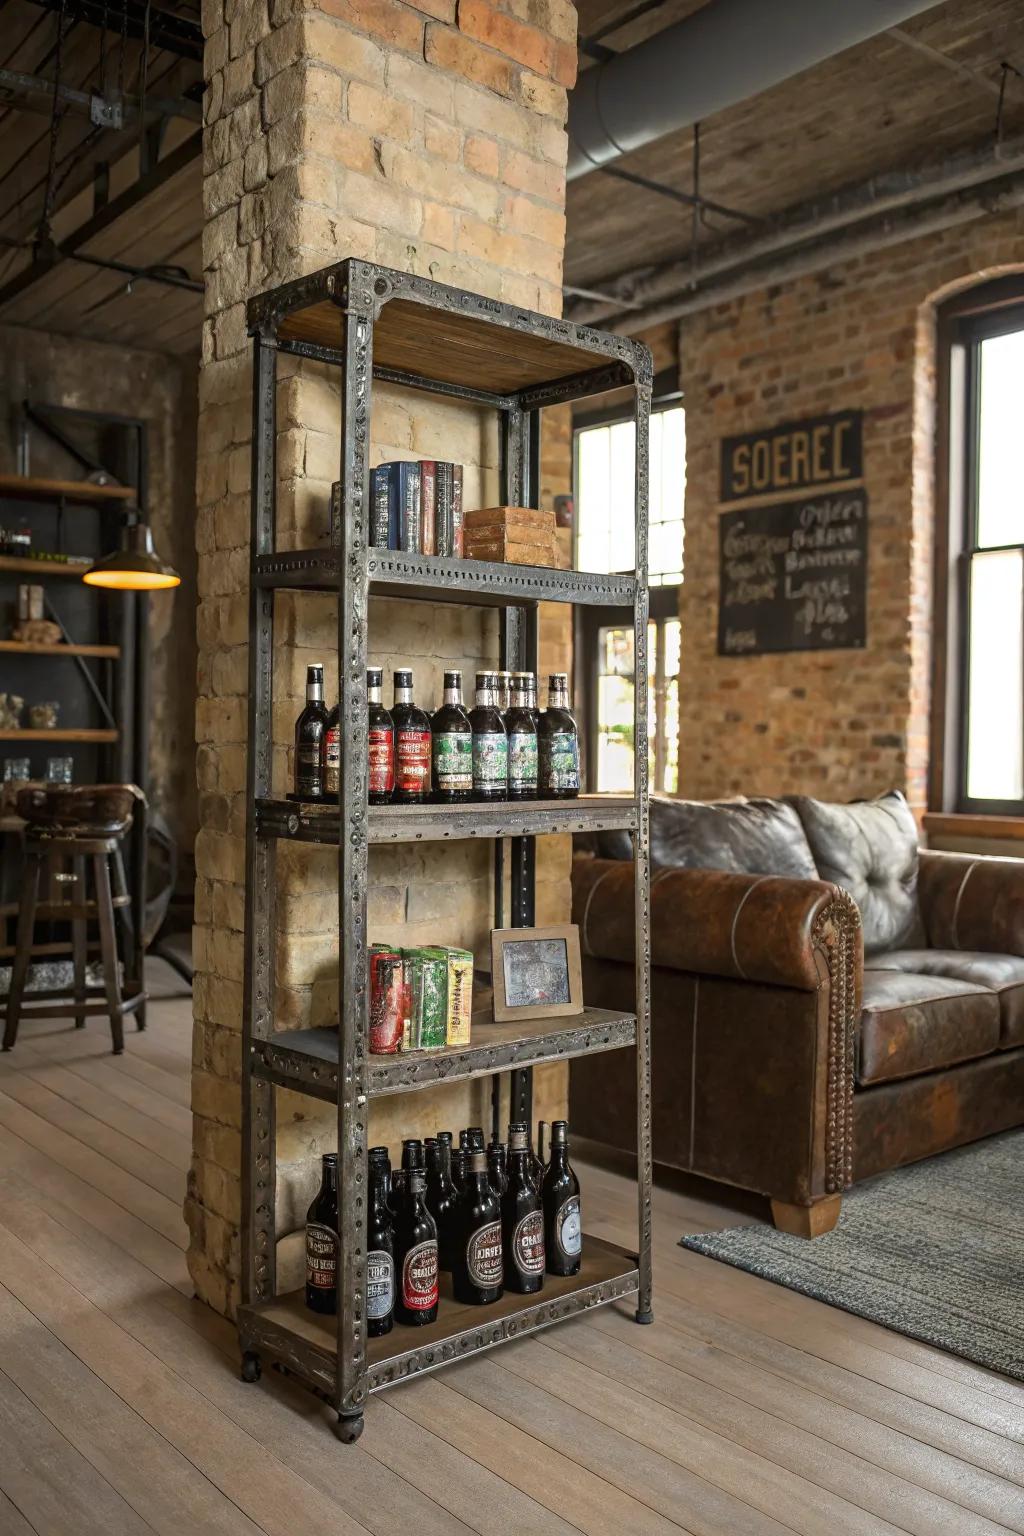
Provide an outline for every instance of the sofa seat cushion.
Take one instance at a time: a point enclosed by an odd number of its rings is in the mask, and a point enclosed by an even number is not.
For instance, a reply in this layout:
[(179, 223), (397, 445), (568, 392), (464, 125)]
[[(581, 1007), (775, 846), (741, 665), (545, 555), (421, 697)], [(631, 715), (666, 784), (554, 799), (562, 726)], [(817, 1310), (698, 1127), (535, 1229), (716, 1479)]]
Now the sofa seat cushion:
[(1000, 1038), (1000, 1008), (997, 994), (975, 983), (946, 977), (911, 974), (896, 969), (864, 969), (862, 1014), (858, 1033), (855, 1070), (858, 1084), (864, 1086), (905, 1078), (981, 1057), (998, 1049)]
[(839, 885), (853, 897), (860, 911), (866, 956), (926, 943), (917, 897), (918, 865), (918, 828), (905, 797), (895, 790), (872, 800), (845, 804), (822, 802), (806, 796), (792, 796), (789, 800), (800, 818), (820, 879)]
[(975, 951), (914, 949), (897, 951), (873, 957), (871, 963), (873, 969), (882, 969), (926, 976), (951, 978), (981, 986), (995, 993), (1000, 1005), (1000, 1047), (1007, 1050), (1024, 1044), (1024, 957)]
[(737, 874), (769, 875), (816, 880), (819, 876), (800, 819), (788, 803), (769, 799), (745, 799), (720, 802), (702, 802), (652, 796), (650, 811), (650, 847), (652, 864), (659, 867), (717, 870)]

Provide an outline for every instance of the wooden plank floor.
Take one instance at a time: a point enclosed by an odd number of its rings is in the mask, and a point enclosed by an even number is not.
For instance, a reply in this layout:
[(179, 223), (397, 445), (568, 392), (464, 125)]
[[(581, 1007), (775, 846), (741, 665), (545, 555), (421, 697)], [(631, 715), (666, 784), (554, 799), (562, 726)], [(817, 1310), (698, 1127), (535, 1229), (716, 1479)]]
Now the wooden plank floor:
[[(638, 1328), (627, 1305), (610, 1307), (372, 1400), (362, 1441), (346, 1449), (332, 1439), (328, 1409), (274, 1371), (255, 1387), (239, 1382), (233, 1328), (191, 1298), (181, 1209), (189, 1155), (190, 1002), (158, 961), (152, 976), (165, 995), (150, 1006), (150, 1028), (114, 1059), (101, 1020), (76, 1033), (61, 1021), (30, 1023), (13, 1053), (0, 1057), (0, 1535), (343, 1536), (478, 1532), (482, 1536), (623, 1536), (762, 1536), (874, 1536), (893, 1531), (949, 1536), (1024, 1530), (1024, 1386), (679, 1248), (680, 1234), (743, 1220), (727, 1209), (660, 1189), (656, 1194), (655, 1325)], [(595, 1167), (582, 1167), (586, 1229), (623, 1243), (634, 1239), (632, 1190), (623, 1178)]]

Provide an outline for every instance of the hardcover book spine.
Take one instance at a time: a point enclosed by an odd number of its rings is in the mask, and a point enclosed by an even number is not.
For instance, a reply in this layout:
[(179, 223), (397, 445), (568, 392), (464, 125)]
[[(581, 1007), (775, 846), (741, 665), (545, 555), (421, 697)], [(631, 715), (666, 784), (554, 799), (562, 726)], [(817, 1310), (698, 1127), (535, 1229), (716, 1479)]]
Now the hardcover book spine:
[(423, 554), (433, 556), (436, 552), (436, 501), (437, 467), (436, 461), (420, 461), (422, 539), (421, 548)]
[(421, 552), (421, 489), (419, 464), (407, 462), (399, 462), (392, 465), (393, 491), (398, 506), (398, 548), (405, 552), (417, 554)]
[(436, 497), (435, 508), (436, 554), (450, 559), (454, 553), (454, 524), (453, 517), (454, 467), (451, 463), (439, 461), (436, 466)]
[(452, 498), (453, 518), (453, 554), (459, 558), (463, 557), (464, 551), (463, 510), (463, 466), (455, 463), (452, 467), (453, 473), (453, 494)]
[(389, 538), (389, 511), (390, 497), (388, 464), (382, 464), (373, 470), (371, 483), (370, 544), (375, 547), (386, 549), (392, 547)]

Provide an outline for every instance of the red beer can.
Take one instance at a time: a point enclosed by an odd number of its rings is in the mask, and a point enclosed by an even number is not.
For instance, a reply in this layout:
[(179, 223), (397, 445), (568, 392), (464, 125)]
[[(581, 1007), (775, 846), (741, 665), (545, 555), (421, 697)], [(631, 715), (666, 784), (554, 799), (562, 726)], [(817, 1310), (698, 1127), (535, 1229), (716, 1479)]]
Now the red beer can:
[(396, 951), (384, 948), (375, 948), (370, 955), (370, 1005), (369, 1050), (375, 1054), (393, 1054), (400, 1051), (406, 1012), (406, 994), (402, 956)]

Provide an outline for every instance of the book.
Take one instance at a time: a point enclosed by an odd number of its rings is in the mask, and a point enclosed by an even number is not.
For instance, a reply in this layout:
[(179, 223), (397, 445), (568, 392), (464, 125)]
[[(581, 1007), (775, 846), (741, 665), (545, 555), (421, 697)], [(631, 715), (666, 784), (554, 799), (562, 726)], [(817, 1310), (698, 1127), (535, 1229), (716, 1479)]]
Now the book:
[(391, 504), (395, 507), (394, 516), (397, 522), (397, 540), (393, 547), (409, 553), (421, 554), (422, 526), (421, 501), (421, 479), (419, 463), (396, 461), (389, 464), (389, 525), (392, 517)]
[(436, 467), (435, 517), (435, 546), (437, 555), (451, 559), (454, 553), (454, 464), (437, 460)]
[(463, 466), (459, 464), (452, 465), (453, 473), (453, 555), (458, 558), (463, 557), (464, 551), (463, 524)]
[(436, 461), (420, 461), (421, 499), (421, 552), (426, 555), (436, 554), (436, 490), (437, 468)]
[[(373, 469), (371, 476), (369, 544), (374, 547), (386, 549), (396, 547), (396, 543), (392, 543), (390, 512), (389, 465), (383, 464)], [(397, 527), (394, 534), (397, 540)]]

